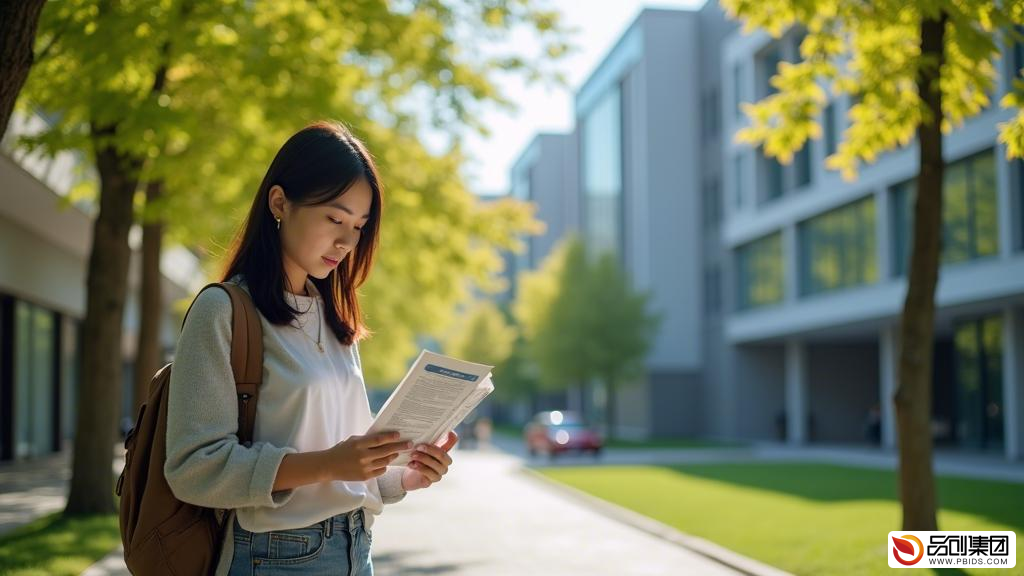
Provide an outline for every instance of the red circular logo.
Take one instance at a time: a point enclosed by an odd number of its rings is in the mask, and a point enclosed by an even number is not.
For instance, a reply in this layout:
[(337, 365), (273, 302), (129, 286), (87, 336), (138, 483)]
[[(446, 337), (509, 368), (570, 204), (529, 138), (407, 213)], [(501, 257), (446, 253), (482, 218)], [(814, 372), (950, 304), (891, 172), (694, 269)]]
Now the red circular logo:
[[(895, 535), (892, 539), (894, 544), (892, 551), (896, 561), (903, 565), (910, 566), (919, 562), (923, 556), (924, 548), (922, 542), (916, 537), (912, 535), (904, 535), (898, 539)], [(905, 554), (913, 558), (910, 560), (904, 560), (901, 554)], [(911, 542), (916, 543), (917, 549), (915, 556), (914, 546)]]

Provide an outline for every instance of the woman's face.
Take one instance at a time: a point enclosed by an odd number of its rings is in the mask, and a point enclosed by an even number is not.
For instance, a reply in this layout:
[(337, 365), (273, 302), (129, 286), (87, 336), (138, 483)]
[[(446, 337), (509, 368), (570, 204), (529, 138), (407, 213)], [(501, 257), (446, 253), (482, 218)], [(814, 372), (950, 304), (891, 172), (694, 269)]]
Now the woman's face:
[(302, 294), (306, 274), (322, 280), (357, 247), (361, 234), (361, 228), (366, 224), (372, 204), (372, 190), (365, 179), (358, 179), (344, 194), (325, 204), (306, 206), (299, 205), (287, 200), (281, 187), (275, 185), (270, 192), (270, 208), (275, 217), (281, 218), (279, 233), (281, 237), (285, 270), (291, 290)]

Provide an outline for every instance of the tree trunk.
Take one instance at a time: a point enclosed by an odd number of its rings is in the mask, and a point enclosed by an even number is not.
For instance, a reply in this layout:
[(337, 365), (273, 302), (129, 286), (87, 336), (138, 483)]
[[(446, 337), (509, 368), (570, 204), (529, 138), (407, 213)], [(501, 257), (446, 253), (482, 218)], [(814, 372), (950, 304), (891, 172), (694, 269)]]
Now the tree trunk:
[(946, 17), (943, 13), (938, 19), (923, 19), (921, 26), (921, 56), (924, 62), (917, 74), (918, 92), (930, 112), (931, 118), (918, 126), (920, 165), (914, 210), (913, 247), (910, 258), (908, 285), (900, 326), (899, 383), (894, 399), (898, 423), (900, 462), (900, 491), (903, 513), (902, 529), (918, 531), (937, 530), (935, 489), (932, 459), (931, 413), (932, 409), (932, 368), (935, 306), (934, 297), (939, 272), (942, 223), (942, 193), (944, 166), (941, 127), (942, 114), (941, 95), (938, 86), (944, 54), (944, 37)]
[(141, 162), (114, 149), (104, 138), (116, 132), (116, 126), (93, 128), (93, 142), (100, 181), (100, 209), (93, 226), (93, 241), (88, 265), (86, 318), (83, 327), (81, 388), (79, 392), (71, 485), (65, 515), (117, 513), (113, 497), (113, 449), (119, 437), (117, 432), (122, 400), (122, 321), (130, 253), (128, 235), (133, 219), (133, 200)]
[(34, 46), (39, 18), (46, 0), (0, 0), (0, 79), (0, 137), (5, 133), (18, 96), (30, 72), (34, 59)]
[[(147, 398), (149, 384), (155, 372), (161, 367), (161, 348), (160, 335), (163, 306), (160, 261), (162, 246), (163, 222), (157, 219), (143, 225), (141, 272), (140, 325), (138, 337), (135, 368), (134, 413), (136, 413)], [(147, 182), (146, 189), (146, 209), (152, 208), (163, 194), (163, 181)]]
[[(107, 125), (91, 125), (91, 137), (100, 179), (100, 211), (94, 223), (93, 240), (88, 269), (86, 318), (83, 324), (82, 372), (74, 450), (71, 487), (64, 515), (117, 513), (113, 498), (113, 448), (118, 439), (122, 399), (122, 325), (130, 257), (128, 237), (133, 220), (133, 201), (143, 160), (119, 151), (115, 145), (117, 126), (116, 122)], [(164, 91), (169, 67), (170, 43), (169, 39), (160, 46), (161, 62), (155, 72), (150, 94), (155, 97)], [(184, 4), (181, 12), (186, 15), (190, 5)]]

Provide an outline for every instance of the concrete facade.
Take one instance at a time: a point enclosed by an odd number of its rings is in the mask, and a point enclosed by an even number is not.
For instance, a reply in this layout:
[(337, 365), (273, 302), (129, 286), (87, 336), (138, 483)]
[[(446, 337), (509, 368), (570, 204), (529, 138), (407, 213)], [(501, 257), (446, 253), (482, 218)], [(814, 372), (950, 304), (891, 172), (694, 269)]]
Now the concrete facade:
[[(73, 204), (65, 200), (71, 188), (84, 176), (77, 173), (82, 157), (65, 152), (52, 159), (12, 148), (14, 134), (37, 129), (44, 118), (16, 116), (0, 151), (0, 460), (35, 459), (61, 450), (74, 438), (78, 396), (81, 324), (85, 317), (87, 268), (92, 241), (92, 215), (89, 203)], [(176, 342), (180, 318), (174, 311), (174, 302), (188, 297), (203, 284), (197, 259), (185, 250), (166, 249), (161, 264), (163, 275), (164, 318), (161, 345), (165, 358), (170, 359)], [(134, 229), (130, 243), (133, 247), (129, 276), (129, 293), (125, 311), (123, 341), (122, 419), (134, 420), (133, 395), (134, 360), (139, 322), (138, 297), (141, 231)]]
[[(620, 394), (620, 435), (784, 440), (790, 443), (864, 444), (892, 451), (897, 441), (892, 396), (897, 388), (898, 322), (905, 292), (917, 143), (886, 154), (860, 171), (857, 181), (845, 182), (823, 162), (839, 142), (852, 101), (844, 96), (831, 101), (820, 119), (826, 134), (805, 148), (785, 167), (733, 138), (746, 121), (738, 105), (771, 94), (769, 79), (779, 62), (798, 58), (799, 30), (775, 40), (763, 33), (743, 34), (713, 0), (697, 11), (643, 10), (576, 94), (580, 230), (589, 247), (616, 253), (638, 289), (648, 289), (665, 321), (647, 361), (648, 378)], [(987, 453), (1013, 460), (1024, 458), (1024, 224), (1024, 162), (1005, 160), (1005, 146), (997, 142), (997, 126), (1013, 113), (994, 104), (944, 138), (947, 165), (944, 263), (938, 284), (932, 426), (936, 444), (943, 448)], [(1005, 92), (1024, 52), (1004, 46), (995, 101)]]

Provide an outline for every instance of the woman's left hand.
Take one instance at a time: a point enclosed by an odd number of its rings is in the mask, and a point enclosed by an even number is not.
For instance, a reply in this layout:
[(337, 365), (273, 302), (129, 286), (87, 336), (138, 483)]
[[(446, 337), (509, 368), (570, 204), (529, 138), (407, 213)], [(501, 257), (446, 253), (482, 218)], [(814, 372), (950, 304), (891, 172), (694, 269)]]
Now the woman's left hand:
[(440, 480), (447, 472), (452, 463), (452, 459), (448, 453), (458, 440), (458, 436), (454, 431), (450, 431), (447, 438), (440, 446), (428, 444), (422, 444), (415, 447), (411, 454), (411, 460), (407, 465), (402, 476), (402, 488), (407, 491), (425, 488)]

